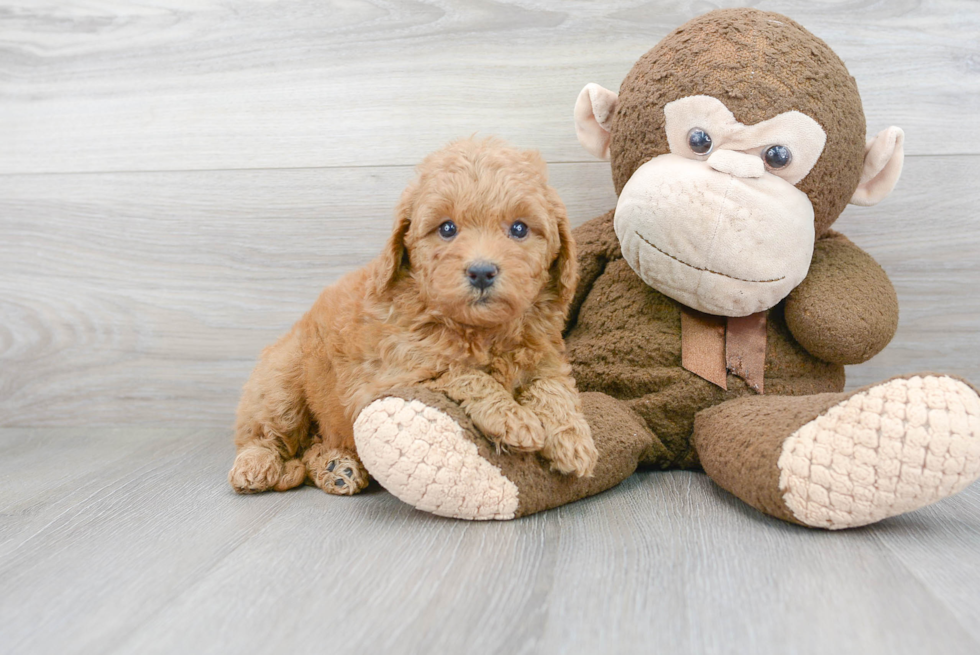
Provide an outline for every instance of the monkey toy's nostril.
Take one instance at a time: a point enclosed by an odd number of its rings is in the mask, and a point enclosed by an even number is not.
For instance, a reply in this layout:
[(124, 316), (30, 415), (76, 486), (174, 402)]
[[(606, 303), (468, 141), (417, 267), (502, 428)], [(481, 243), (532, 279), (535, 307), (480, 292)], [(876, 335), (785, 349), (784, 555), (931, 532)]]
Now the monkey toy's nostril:
[(467, 269), (467, 276), (470, 284), (477, 289), (484, 290), (492, 285), (499, 271), (497, 266), (489, 262), (476, 262)]

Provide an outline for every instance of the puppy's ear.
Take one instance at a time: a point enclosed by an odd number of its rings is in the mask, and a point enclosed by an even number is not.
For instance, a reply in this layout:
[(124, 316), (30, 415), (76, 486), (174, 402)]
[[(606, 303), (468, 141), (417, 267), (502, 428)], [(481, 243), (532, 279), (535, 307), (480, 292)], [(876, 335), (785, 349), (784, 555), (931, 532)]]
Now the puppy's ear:
[(375, 280), (375, 291), (382, 296), (392, 285), (403, 270), (408, 270), (409, 266), (408, 256), (405, 245), (405, 238), (411, 223), (418, 186), (418, 180), (411, 183), (403, 193), (395, 211), (393, 232), (387, 241), (379, 258), (380, 263)]
[[(545, 195), (550, 212), (557, 225), (559, 238), (559, 246), (557, 255), (550, 268), (550, 287), (554, 289), (559, 307), (562, 313), (566, 312), (575, 294), (578, 278), (575, 242), (572, 236), (565, 206), (557, 192), (551, 186), (545, 186)], [(532, 150), (522, 152), (525, 165), (539, 176), (542, 185), (546, 185), (548, 178), (547, 164), (539, 152)]]
[(578, 281), (578, 269), (576, 255), (576, 245), (571, 230), (565, 207), (557, 193), (549, 187), (549, 203), (557, 223), (559, 238), (559, 249), (550, 271), (552, 283), (557, 292), (558, 300), (562, 312), (566, 312), (574, 296)]

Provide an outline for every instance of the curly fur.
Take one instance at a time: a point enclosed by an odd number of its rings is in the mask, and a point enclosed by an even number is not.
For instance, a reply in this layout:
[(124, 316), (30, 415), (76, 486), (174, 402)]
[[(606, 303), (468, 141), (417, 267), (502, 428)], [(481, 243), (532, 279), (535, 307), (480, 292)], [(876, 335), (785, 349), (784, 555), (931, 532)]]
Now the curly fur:
[[(264, 351), (244, 390), (238, 410), (235, 442), (239, 452), (228, 479), (238, 493), (289, 489), (307, 480), (331, 493), (350, 494), (362, 489), (368, 479), (356, 455), (352, 425), (357, 415), (369, 402), (391, 388), (420, 383), (443, 392), (461, 404), (479, 428), (500, 447), (541, 452), (559, 472), (591, 475), (597, 456), (565, 355), (561, 333), (577, 280), (575, 248), (563, 203), (547, 182), (547, 168), (538, 153), (513, 150), (495, 139), (458, 141), (424, 159), (397, 207), (393, 232), (379, 258), (324, 290), (311, 309), (280, 340)], [(500, 269), (492, 286), (481, 292), (468, 282), (466, 271), (474, 261), (492, 262)], [(529, 236), (515, 240), (509, 228), (518, 218), (530, 227)], [(456, 235), (447, 241), (437, 228), (449, 218), (459, 227)]]

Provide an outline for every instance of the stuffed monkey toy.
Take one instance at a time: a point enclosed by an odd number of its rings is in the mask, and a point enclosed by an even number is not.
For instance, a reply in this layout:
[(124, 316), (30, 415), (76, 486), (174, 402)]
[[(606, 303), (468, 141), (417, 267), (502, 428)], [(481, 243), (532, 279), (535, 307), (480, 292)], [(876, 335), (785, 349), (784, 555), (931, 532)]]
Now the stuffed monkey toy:
[(370, 474), (394, 495), (426, 512), (466, 519), (511, 519), (608, 490), (639, 468), (702, 468), (717, 484), (764, 513), (802, 525), (831, 529), (864, 525), (920, 507), (961, 491), (980, 475), (980, 398), (969, 382), (939, 374), (907, 375), (844, 394), (844, 365), (868, 361), (892, 339), (898, 323), (897, 297), (883, 269), (868, 255), (831, 227), (847, 204), (872, 205), (890, 193), (902, 169), (903, 132), (893, 126), (866, 140), (862, 105), (854, 79), (825, 43), (783, 15), (750, 9), (715, 10), (676, 29), (636, 62), (617, 94), (591, 83), (584, 88), (573, 111), (579, 140), (594, 155), (610, 160), (619, 203), (616, 208), (576, 229), (580, 280), (566, 326), (566, 348), (601, 459), (592, 478), (557, 474), (537, 455), (498, 452), (449, 398), (421, 388), (398, 389), (366, 406), (355, 423), (356, 446)]

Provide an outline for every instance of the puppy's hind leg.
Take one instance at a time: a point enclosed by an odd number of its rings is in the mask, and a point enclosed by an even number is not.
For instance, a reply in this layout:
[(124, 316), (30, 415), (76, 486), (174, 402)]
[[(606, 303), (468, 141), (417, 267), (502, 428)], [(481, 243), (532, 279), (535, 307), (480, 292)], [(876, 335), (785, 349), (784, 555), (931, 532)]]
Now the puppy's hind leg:
[(302, 393), (300, 351), (297, 335), (294, 330), (265, 351), (245, 386), (237, 415), (235, 441), (237, 448), (236, 459), (229, 473), (229, 482), (237, 493), (256, 493), (269, 490), (284, 491), (302, 484), (307, 470), (296, 455), (309, 444), (310, 414)]
[(303, 482), (306, 472), (302, 462), (296, 458), (285, 460), (276, 452), (264, 446), (251, 446), (239, 450), (229, 476), (229, 482), (236, 492), (243, 494), (257, 493), (270, 490), (283, 491), (299, 486)]
[(319, 441), (310, 446), (303, 455), (304, 471), (310, 483), (331, 494), (340, 495), (353, 495), (364, 489), (368, 484), (370, 479), (368, 474), (355, 451), (347, 449), (331, 448)]
[(331, 494), (338, 495), (353, 495), (361, 491), (368, 485), (370, 478), (357, 453), (354, 444), (352, 427), (348, 422), (342, 408), (327, 400), (320, 406), (317, 414), (318, 434), (313, 444), (308, 447), (302, 457), (308, 482)]

